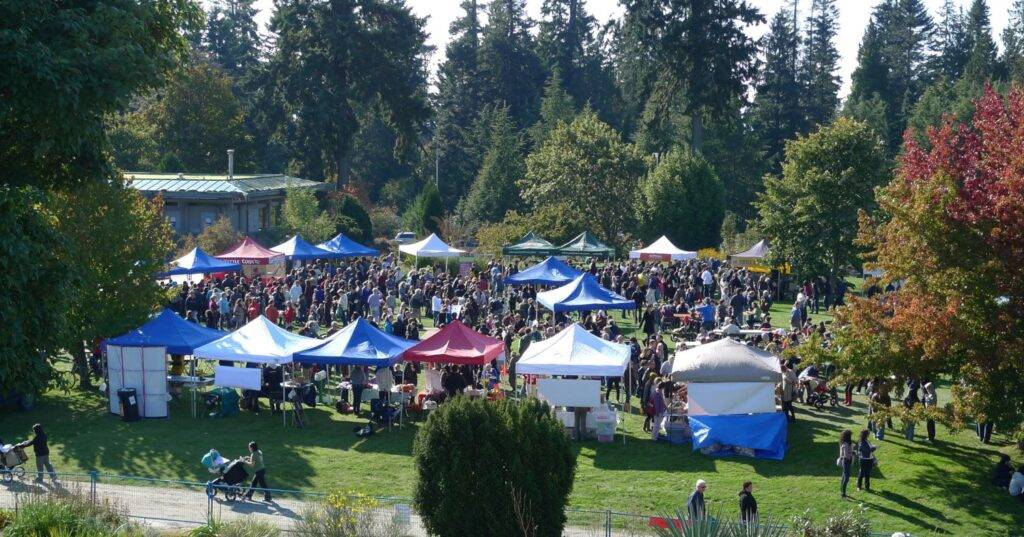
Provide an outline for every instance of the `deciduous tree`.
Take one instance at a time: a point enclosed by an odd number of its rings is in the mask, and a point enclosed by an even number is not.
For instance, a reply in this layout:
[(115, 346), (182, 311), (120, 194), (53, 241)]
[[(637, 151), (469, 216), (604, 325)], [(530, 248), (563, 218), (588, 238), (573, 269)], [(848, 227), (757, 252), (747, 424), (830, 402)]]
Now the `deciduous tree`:
[(571, 203), (580, 209), (564, 216), (572, 222), (582, 223), (602, 237), (616, 244), (623, 243), (623, 235), (632, 229), (635, 214), (632, 202), (641, 176), (645, 170), (645, 163), (635, 147), (622, 141), (619, 135), (613, 128), (599, 120), (593, 111), (586, 109), (570, 124), (563, 124), (552, 130), (546, 143), (528, 156), (526, 177), (519, 183), (525, 200), (534, 207), (541, 207), (545, 205)]
[(715, 172), (703, 157), (688, 150), (678, 148), (665, 155), (654, 171), (641, 181), (641, 191), (637, 206), (637, 217), (640, 224), (641, 238), (648, 242), (665, 234), (678, 247), (694, 251), (706, 247), (717, 247), (721, 241), (720, 233), (725, 212), (725, 189)]

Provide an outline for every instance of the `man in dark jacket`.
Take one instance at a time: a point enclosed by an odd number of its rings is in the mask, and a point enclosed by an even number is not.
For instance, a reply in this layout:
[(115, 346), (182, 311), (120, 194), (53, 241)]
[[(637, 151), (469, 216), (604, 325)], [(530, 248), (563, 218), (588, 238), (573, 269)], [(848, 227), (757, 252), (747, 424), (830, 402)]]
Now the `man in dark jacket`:
[(706, 489), (706, 482), (702, 479), (697, 479), (696, 486), (694, 491), (690, 496), (687, 503), (687, 508), (690, 520), (703, 519), (706, 515), (704, 493)]

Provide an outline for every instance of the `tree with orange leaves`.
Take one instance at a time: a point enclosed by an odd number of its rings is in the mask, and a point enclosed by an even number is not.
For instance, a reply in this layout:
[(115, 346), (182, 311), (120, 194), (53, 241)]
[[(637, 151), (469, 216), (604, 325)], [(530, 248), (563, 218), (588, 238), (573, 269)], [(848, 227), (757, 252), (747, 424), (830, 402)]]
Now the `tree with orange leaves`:
[(897, 290), (867, 299), (855, 299), (837, 320), (835, 359), (849, 372), (862, 377), (890, 375), (923, 377), (948, 376), (954, 381), (952, 404), (956, 413), (991, 422), (1005, 432), (1020, 431), (1024, 422), (1024, 88), (1014, 88), (1004, 97), (987, 87), (970, 122), (954, 126), (951, 122), (927, 132), (927, 149), (908, 134), (902, 159), (892, 182), (875, 193), (881, 211), (875, 217), (861, 215), (859, 243), (869, 249), (868, 260), (884, 271), (883, 281), (899, 283)]

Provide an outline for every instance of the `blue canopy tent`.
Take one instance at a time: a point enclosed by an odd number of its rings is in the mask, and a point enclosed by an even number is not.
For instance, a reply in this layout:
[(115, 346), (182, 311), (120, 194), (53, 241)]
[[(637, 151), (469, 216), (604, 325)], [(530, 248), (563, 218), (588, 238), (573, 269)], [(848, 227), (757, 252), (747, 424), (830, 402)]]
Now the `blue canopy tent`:
[(284, 254), (289, 261), (299, 261), (321, 259), (331, 259), (343, 257), (335, 252), (315, 246), (305, 240), (299, 235), (295, 235), (290, 239), (282, 243), (271, 248), (270, 250), (279, 253)]
[(401, 360), (403, 353), (418, 342), (390, 335), (378, 329), (363, 318), (359, 318), (326, 340), (322, 345), (294, 354), (292, 361), (307, 364), (332, 365), (352, 365), (376, 367), (393, 365)]
[(179, 275), (200, 274), (205, 274), (221, 272), (236, 272), (241, 270), (241, 265), (232, 262), (226, 261), (210, 256), (201, 249), (197, 247), (185, 255), (173, 261), (172, 264), (177, 266), (168, 271), (159, 274), (158, 277), (162, 278)]
[(317, 245), (318, 248), (334, 252), (340, 257), (362, 257), (360, 256), (373, 257), (379, 255), (379, 251), (373, 248), (364, 246), (350, 239), (341, 232), (338, 235), (326, 242)]
[(122, 335), (105, 340), (104, 345), (112, 345), (130, 347), (166, 347), (167, 353), (187, 355), (193, 353), (196, 348), (223, 337), (226, 333), (219, 330), (207, 328), (186, 320), (182, 318), (170, 309), (164, 309), (160, 314), (138, 328)]
[(506, 278), (504, 282), (508, 285), (525, 285), (529, 284), (540, 285), (560, 285), (568, 283), (582, 274), (582, 273), (557, 258), (550, 256), (543, 261)]
[(555, 312), (602, 310), (619, 309), (636, 309), (636, 303), (601, 286), (593, 275), (584, 272), (565, 286), (537, 294), (537, 301), (542, 305)]

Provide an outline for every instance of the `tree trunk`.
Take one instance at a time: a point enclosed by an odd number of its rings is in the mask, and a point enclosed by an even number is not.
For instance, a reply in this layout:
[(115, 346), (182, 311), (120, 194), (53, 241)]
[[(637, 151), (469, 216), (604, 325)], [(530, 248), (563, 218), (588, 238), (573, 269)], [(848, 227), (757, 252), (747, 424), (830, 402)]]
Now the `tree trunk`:
[(702, 149), (704, 130), (702, 114), (700, 110), (695, 110), (691, 117), (691, 148), (694, 153), (700, 153)]
[(86, 356), (84, 343), (78, 342), (73, 352), (73, 364), (72, 371), (79, 376), (80, 389), (84, 391), (92, 389), (90, 370), (88, 360)]

